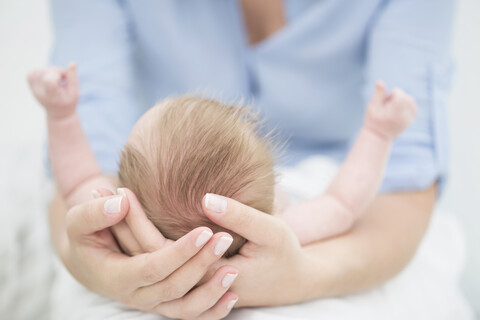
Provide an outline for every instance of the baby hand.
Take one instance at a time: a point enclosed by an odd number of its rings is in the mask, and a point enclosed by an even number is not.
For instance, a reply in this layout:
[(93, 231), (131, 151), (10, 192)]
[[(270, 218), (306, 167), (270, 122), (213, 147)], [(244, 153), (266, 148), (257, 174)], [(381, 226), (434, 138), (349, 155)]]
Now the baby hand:
[(417, 107), (413, 98), (400, 89), (395, 89), (387, 96), (385, 86), (382, 82), (378, 82), (376, 86), (375, 91), (366, 111), (365, 126), (376, 133), (386, 137), (389, 139), (393, 139), (407, 128), (412, 122), (417, 112)]
[(31, 72), (28, 76), (28, 82), (33, 93), (36, 98), (45, 108), (49, 117), (58, 118), (64, 118), (74, 113), (79, 98), (79, 94), (76, 65), (71, 62), (65, 70), (58, 67), (49, 67)]

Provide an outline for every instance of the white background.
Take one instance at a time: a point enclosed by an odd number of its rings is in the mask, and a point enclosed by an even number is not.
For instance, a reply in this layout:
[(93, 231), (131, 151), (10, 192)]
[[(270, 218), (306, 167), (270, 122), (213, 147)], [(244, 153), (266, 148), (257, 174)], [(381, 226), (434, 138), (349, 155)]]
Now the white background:
[[(463, 224), (467, 238), (468, 248), (468, 259), (462, 285), (470, 300), (480, 313), (480, 134), (480, 0), (462, 0), (458, 2), (454, 44), (454, 53), (457, 69), (451, 99), (449, 115), (451, 155), (451, 170), (450, 179), (440, 206), (456, 214)], [(44, 139), (44, 113), (35, 103), (28, 90), (25, 79), (26, 72), (46, 64), (49, 47), (52, 39), (50, 31), (47, 0), (26, 1), (18, 0), (0, 0), (0, 143), (5, 144), (33, 143), (41, 144)], [(9, 157), (0, 150), (0, 157)]]

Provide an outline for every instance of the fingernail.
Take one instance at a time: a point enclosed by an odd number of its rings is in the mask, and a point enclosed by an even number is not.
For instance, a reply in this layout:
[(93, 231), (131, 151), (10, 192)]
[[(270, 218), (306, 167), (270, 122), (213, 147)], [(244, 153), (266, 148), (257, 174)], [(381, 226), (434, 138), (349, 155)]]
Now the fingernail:
[(104, 204), (104, 209), (105, 213), (110, 214), (116, 214), (120, 213), (121, 209), (121, 205), (123, 198), (123, 196), (118, 196), (107, 200)]
[(217, 213), (222, 213), (226, 212), (227, 206), (227, 202), (225, 198), (215, 195), (216, 194), (207, 193), (205, 197), (205, 207), (208, 209)]
[(238, 275), (238, 274), (231, 273), (227, 273), (223, 279), (222, 282), (222, 286), (226, 288), (230, 286)]
[(219, 241), (217, 243), (214, 249), (215, 256), (216, 255), (220, 255), (222, 254), (229, 248), (233, 241), (233, 238), (229, 237), (221, 237)]
[(91, 190), (91, 194), (94, 199), (97, 199), (101, 197), (101, 195), (96, 189), (92, 189), (94, 190)]
[(126, 192), (125, 192), (124, 188), (117, 188), (117, 194), (124, 196), (126, 196)]
[(238, 298), (233, 300), (232, 300), (227, 304), (227, 308), (228, 310), (232, 309), (234, 305), (235, 305), (238, 300)]
[(214, 234), (210, 231), (205, 230), (198, 236), (195, 243), (196, 247), (200, 247), (203, 246), (212, 236)]

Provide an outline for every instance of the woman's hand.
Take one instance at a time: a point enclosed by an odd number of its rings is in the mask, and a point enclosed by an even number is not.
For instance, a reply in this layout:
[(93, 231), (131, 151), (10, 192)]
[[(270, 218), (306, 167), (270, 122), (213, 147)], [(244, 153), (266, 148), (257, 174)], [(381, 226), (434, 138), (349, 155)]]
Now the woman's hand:
[(283, 221), (227, 198), (209, 195), (204, 198), (204, 212), (214, 222), (245, 237), (249, 240), (240, 251), (240, 254), (220, 262), (237, 267), (240, 275), (232, 288), (240, 297), (238, 306), (262, 306), (287, 304), (314, 299), (339, 296), (353, 293), (372, 288), (393, 277), (405, 267), (413, 256), (427, 228), (436, 199), (436, 186), (434, 185), (426, 190), (378, 195), (361, 218), (349, 232), (300, 248), (298, 241)]
[(281, 220), (240, 203), (232, 199), (212, 194), (206, 194), (203, 204), (205, 214), (214, 222), (245, 237), (248, 241), (241, 249), (239, 254), (222, 262), (236, 267), (241, 272), (232, 289), (241, 297), (237, 306), (263, 306), (295, 303), (305, 300), (304, 291), (305, 283), (309, 281), (308, 275), (312, 272), (310, 268), (309, 258), (301, 247), (296, 237), (289, 227)]
[[(219, 319), (225, 317), (230, 311), (237, 299), (237, 295), (227, 291), (238, 274), (237, 268), (225, 265), (218, 269), (206, 283), (194, 288), (212, 264), (218, 261), (231, 243), (231, 236), (225, 233), (212, 234), (211, 230), (205, 227), (197, 228), (175, 242), (165, 239), (147, 219), (134, 195), (128, 189), (124, 189), (124, 194), (99, 198), (85, 204), (74, 207), (68, 211), (65, 217), (64, 236), (54, 240), (56, 248), (65, 264), (75, 278), (91, 290), (119, 301), (136, 309), (158, 313), (172, 318), (191, 319)], [(151, 248), (158, 247), (155, 251), (139, 254), (131, 258), (120, 251), (109, 228), (121, 221), (130, 214), (136, 217), (132, 233), (140, 245)], [(55, 211), (62, 210), (61, 205), (57, 198), (52, 207), (52, 216), (54, 220)], [(59, 221), (52, 221), (52, 228), (59, 230)], [(143, 232), (138, 232), (142, 226)]]

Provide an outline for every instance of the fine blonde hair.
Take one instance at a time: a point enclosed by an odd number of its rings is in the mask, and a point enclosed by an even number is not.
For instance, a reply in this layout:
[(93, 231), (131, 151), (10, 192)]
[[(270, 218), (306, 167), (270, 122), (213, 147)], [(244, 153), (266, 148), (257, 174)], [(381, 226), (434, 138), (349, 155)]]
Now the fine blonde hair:
[(143, 137), (134, 143), (127, 143), (122, 153), (119, 168), (119, 180), (121, 185), (130, 189), (138, 198), (149, 218), (166, 237), (175, 240), (197, 227), (202, 226), (210, 227), (214, 232), (225, 231), (231, 234), (234, 240), (225, 256), (234, 255), (245, 242), (244, 238), (215, 224), (204, 215), (201, 202), (206, 193), (214, 193), (235, 199), (247, 205), (266, 213), (272, 213), (275, 179), (274, 168), (273, 145), (270, 138), (260, 133), (260, 123), (255, 115), (247, 108), (227, 104), (211, 99), (189, 96), (166, 100), (154, 108), (158, 109)]

